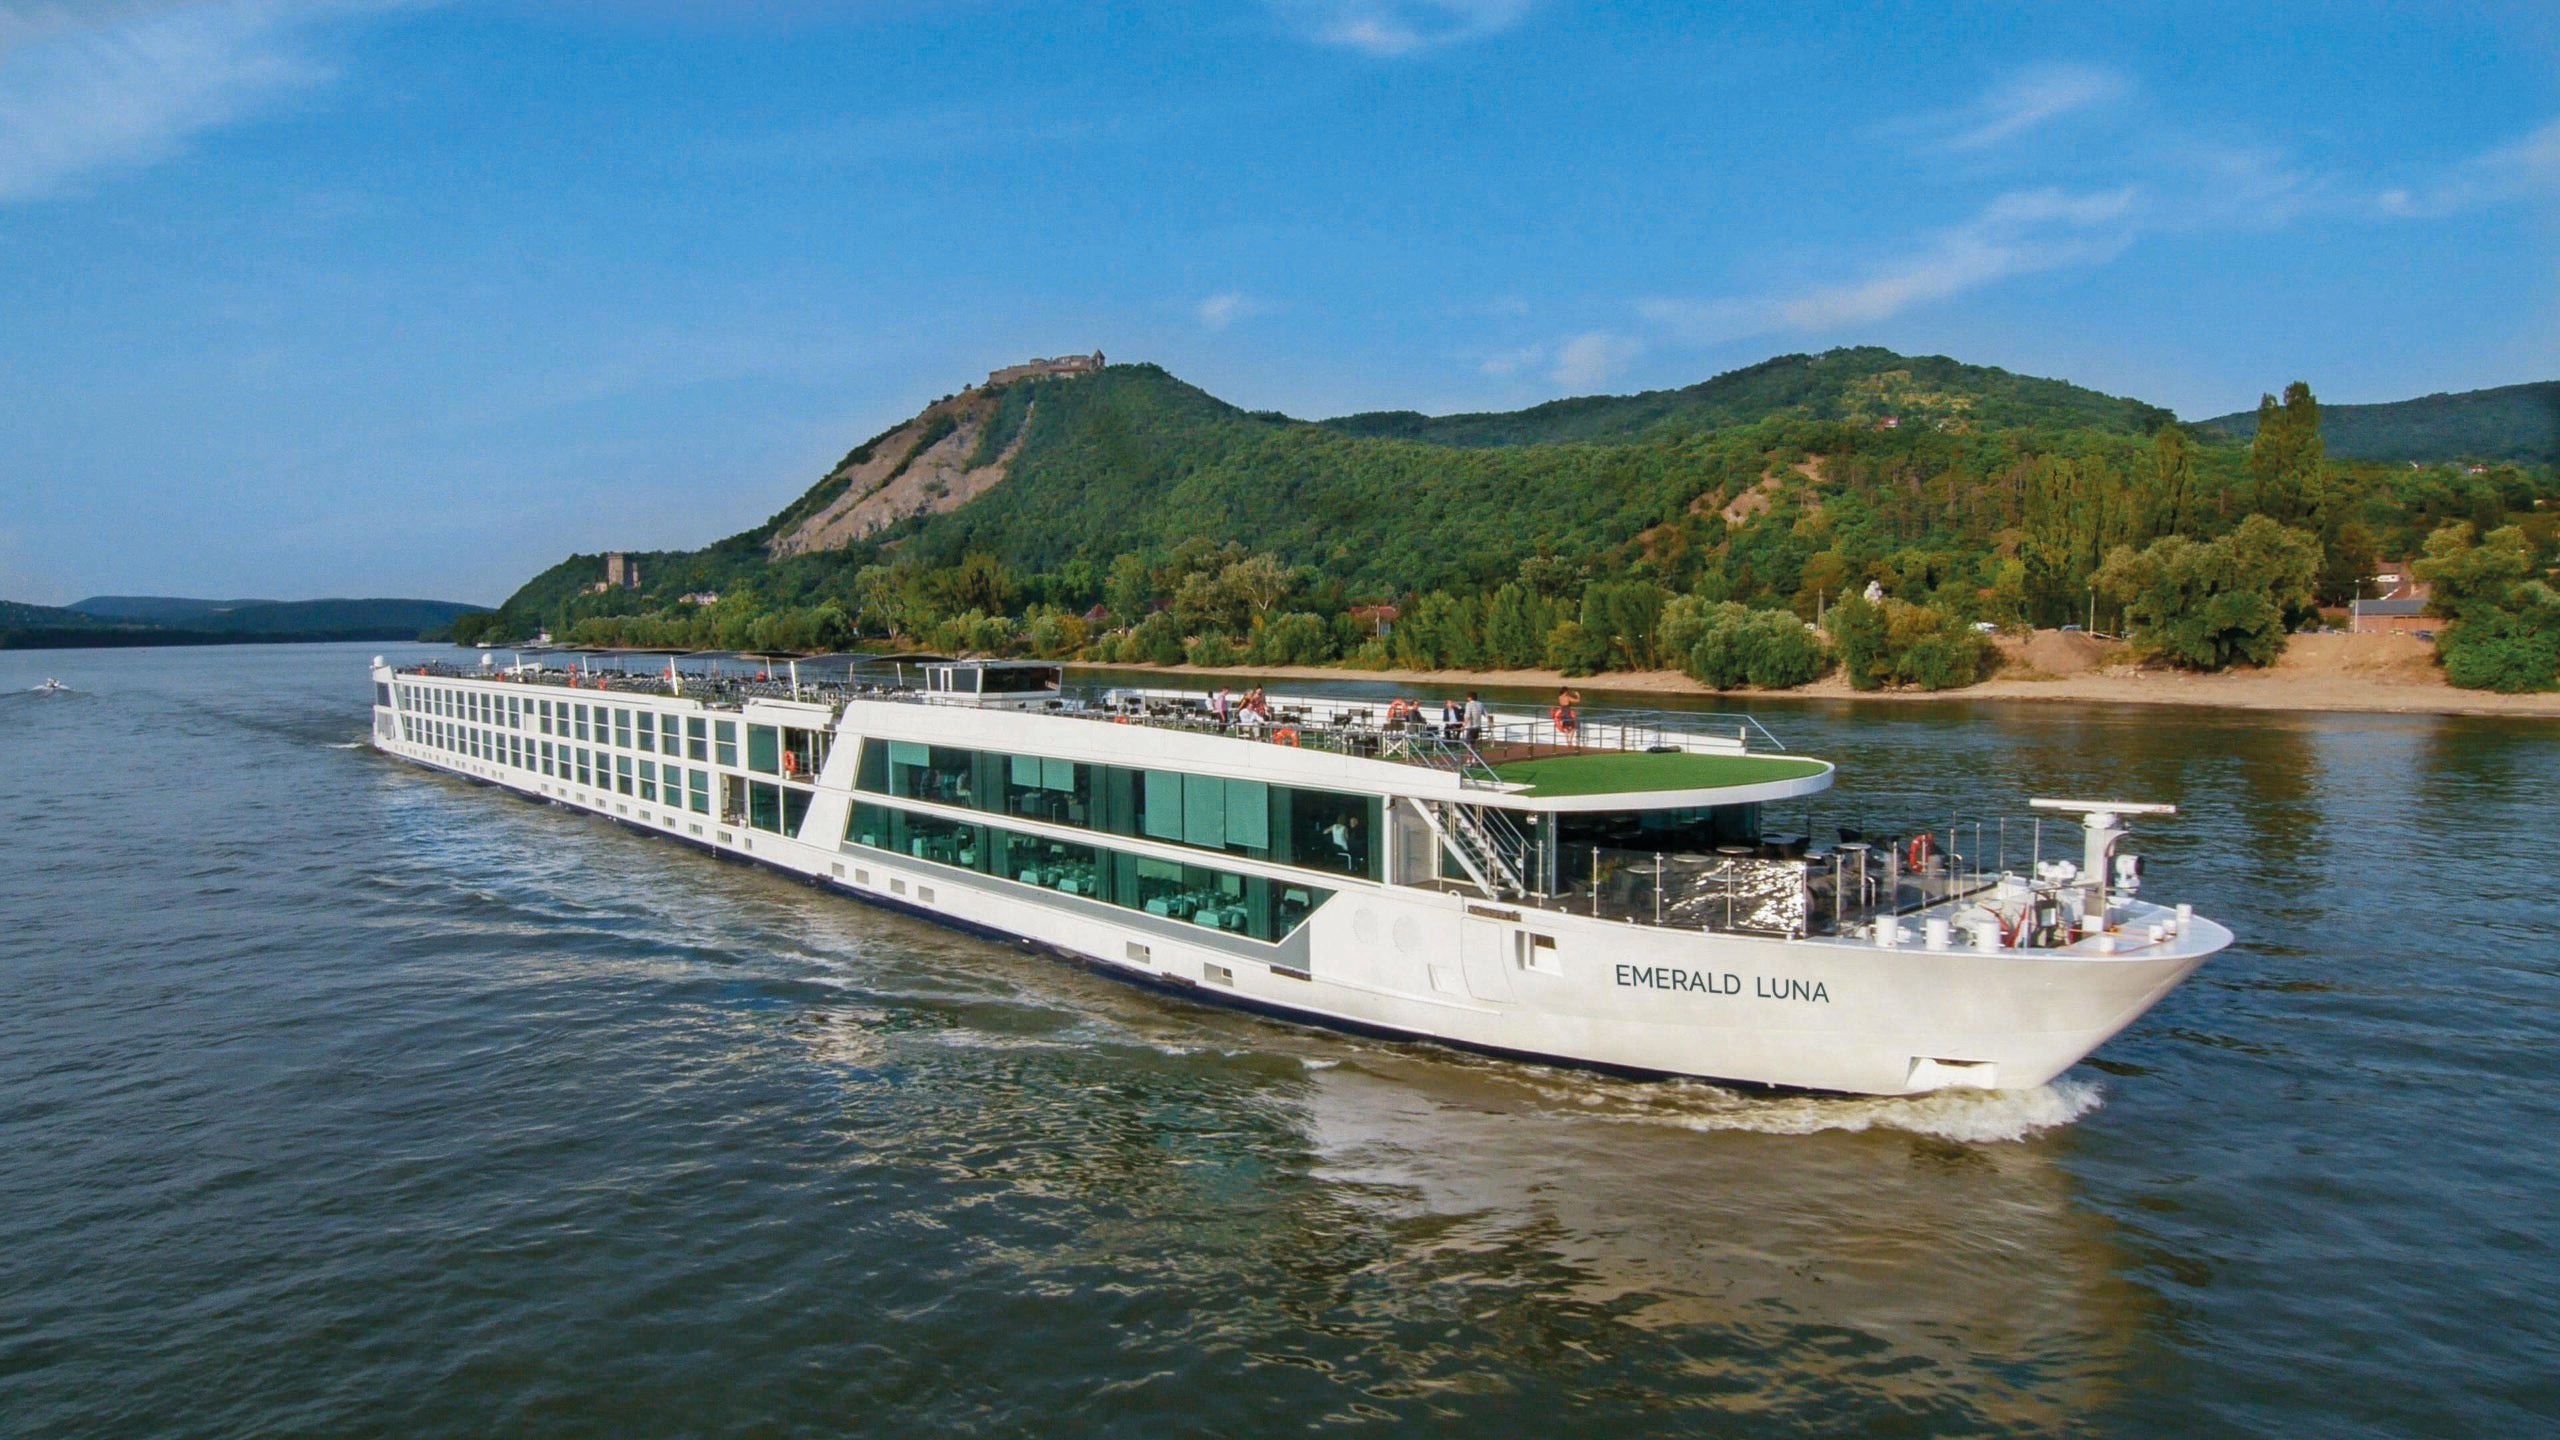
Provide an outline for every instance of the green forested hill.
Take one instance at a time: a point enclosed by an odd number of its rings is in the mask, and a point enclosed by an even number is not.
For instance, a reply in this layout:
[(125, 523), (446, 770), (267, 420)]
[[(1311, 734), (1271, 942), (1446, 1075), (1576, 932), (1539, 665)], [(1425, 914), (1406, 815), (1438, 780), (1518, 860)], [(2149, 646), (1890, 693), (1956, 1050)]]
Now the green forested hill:
[(970, 505), (912, 526), (904, 542), (921, 559), (949, 562), (974, 551), (993, 554), (1026, 571), (1052, 571), (1078, 560), (1102, 566), (1124, 551), (1169, 548), (1194, 537), (1229, 540), (1334, 574), (1349, 583), (1390, 589), (1425, 578), (1506, 574), (1538, 547), (1581, 553), (1615, 544), (1674, 512), (1695, 493), (1700, 460), (1680, 445), (1542, 445), (1480, 451), (1357, 435), (1240, 412), (1150, 366), (1131, 366), (1044, 388), (1037, 420), (1008, 480)]
[[(893, 554), (915, 563), (949, 564), (978, 551), (1029, 574), (1106, 567), (1116, 556), (1204, 538), (1268, 552), (1359, 589), (1381, 592), (1509, 574), (1529, 554), (1596, 554), (1686, 513), (1707, 491), (1757, 483), (1767, 448), (1736, 432), (1761, 424), (1848, 437), (1820, 442), (1837, 451), (1870, 434), (1891, 448), (1966, 455), (1969, 468), (2015, 460), (2017, 431), (2130, 441), (2172, 421), (2167, 411), (2053, 381), (1870, 348), (1781, 358), (1683, 390), (1564, 401), (1513, 414), (1396, 421), (1391, 414), (1312, 424), (1235, 407), (1150, 365), (1122, 365), (1078, 380), (1019, 382), (999, 397), (1007, 416), (1030, 415), (1023, 445), (1002, 484), (955, 511), (904, 520), (855, 547), (776, 560), (766, 552), (771, 535), (832, 499), (842, 480), (824, 481), (765, 524), (697, 551), (638, 556), (651, 598), (753, 585), (773, 600), (804, 601), (841, 593), (858, 567)], [(601, 575), (600, 556), (574, 556), (530, 582), (506, 607), (528, 622), (638, 603), (628, 595), (569, 604)]]
[(2208, 545), (2260, 513), (2312, 545), (2323, 603), (2352, 599), (2378, 555), (2409, 555), (2453, 521), (2486, 531), (2521, 519), (2546, 544), (2560, 493), (2547, 472), (2340, 463), (2318, 449), (2316, 404), (2301, 392), (2303, 436), (2256, 448), (2135, 401), (1953, 361), (1856, 350), (1783, 358), (1680, 391), (1566, 402), (1509, 415), (1308, 422), (1237, 408), (1148, 364), (959, 393), (865, 443), (771, 521), (698, 550), (635, 555), (644, 584), (605, 591), (603, 556), (573, 556), (535, 578), (469, 635), (511, 639), (545, 629), (577, 643), (812, 648), (883, 634), (949, 648), (1087, 652), (1089, 612), (1120, 655), (1383, 655), (1373, 601), (1404, 608), (1393, 651), (1408, 663), (1498, 655), (1515, 664), (1649, 663), (1651, 641), (1622, 643), (1666, 599), (1813, 615), (1869, 585), (1926, 610), (1931, 634), (1970, 634), (1969, 621), (2087, 623), (2107, 555), (2174, 537)]
[(1322, 422), (1346, 434), (1471, 447), (1624, 440), (1667, 429), (1695, 431), (1747, 424), (1774, 417), (1864, 424), (1896, 418), (1901, 425), (1959, 430), (2084, 428), (2146, 436), (2175, 418), (2165, 409), (2068, 384), (1937, 357), (1907, 357), (1873, 346), (1808, 355), (1784, 355), (1681, 389), (1559, 400), (1515, 412), (1426, 416), (1410, 411), (1369, 412)]
[[(2533, 465), (2560, 465), (2560, 380), (2430, 396), (2405, 401), (2362, 405), (2324, 405), (2321, 427), (2329, 454), (2340, 458), (2389, 463), (2505, 462)], [(2244, 411), (2201, 422), (2202, 426), (2246, 440), (2255, 436), (2258, 420), (2255, 411)]]

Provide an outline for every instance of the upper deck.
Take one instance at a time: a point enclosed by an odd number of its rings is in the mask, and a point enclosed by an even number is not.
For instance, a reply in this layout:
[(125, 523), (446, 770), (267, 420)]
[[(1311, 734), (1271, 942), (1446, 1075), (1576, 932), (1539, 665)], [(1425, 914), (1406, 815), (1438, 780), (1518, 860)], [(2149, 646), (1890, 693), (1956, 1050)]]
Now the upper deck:
[(840, 719), (849, 704), (873, 702), (995, 710), (1172, 732), (1392, 763), (1438, 773), (1434, 790), (1454, 781), (1472, 803), (1519, 809), (1587, 811), (1750, 803), (1812, 794), (1831, 785), (1829, 762), (1791, 755), (1752, 716), (1699, 712), (1586, 708), (1569, 718), (1511, 707), (1491, 707), (1481, 725), (1451, 724), (1380, 699), (1314, 694), (1271, 694), (1262, 712), (1215, 713), (1210, 690), (1067, 683), (1058, 664), (955, 661), (939, 657), (825, 657), (809, 660), (734, 655), (640, 656), (578, 652), (509, 665), (411, 667), (439, 677), (682, 699), (711, 710), (739, 710), (761, 701), (827, 706)]

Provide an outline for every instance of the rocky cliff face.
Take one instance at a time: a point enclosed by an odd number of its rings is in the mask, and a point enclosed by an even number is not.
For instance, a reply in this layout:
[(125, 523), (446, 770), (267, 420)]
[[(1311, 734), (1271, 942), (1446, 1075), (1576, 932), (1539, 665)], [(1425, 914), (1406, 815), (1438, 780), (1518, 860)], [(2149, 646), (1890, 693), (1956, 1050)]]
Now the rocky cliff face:
[(996, 422), (1001, 408), (996, 390), (974, 388), (934, 405), (849, 458), (818, 487), (837, 492), (816, 510), (780, 528), (766, 543), (772, 558), (840, 548), (868, 537), (904, 518), (955, 510), (1003, 480), (1030, 430), (1028, 415), (997, 454), (983, 456), (987, 428)]

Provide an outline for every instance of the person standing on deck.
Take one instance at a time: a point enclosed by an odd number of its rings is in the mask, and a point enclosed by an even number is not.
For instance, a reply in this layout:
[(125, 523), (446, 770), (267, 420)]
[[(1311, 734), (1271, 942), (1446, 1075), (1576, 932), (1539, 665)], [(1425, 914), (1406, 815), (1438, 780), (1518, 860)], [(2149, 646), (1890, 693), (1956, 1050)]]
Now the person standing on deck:
[(1212, 694), (1209, 704), (1210, 714), (1218, 729), (1222, 733), (1228, 729), (1231, 715), (1230, 693), (1227, 687), (1222, 685)]
[(1489, 723), (1489, 711), (1476, 692), (1470, 691), (1467, 695), (1463, 713), (1464, 737), (1471, 746), (1481, 743)]
[(1550, 716), (1562, 744), (1578, 745), (1578, 706), (1580, 699), (1579, 693), (1569, 686), (1562, 689)]

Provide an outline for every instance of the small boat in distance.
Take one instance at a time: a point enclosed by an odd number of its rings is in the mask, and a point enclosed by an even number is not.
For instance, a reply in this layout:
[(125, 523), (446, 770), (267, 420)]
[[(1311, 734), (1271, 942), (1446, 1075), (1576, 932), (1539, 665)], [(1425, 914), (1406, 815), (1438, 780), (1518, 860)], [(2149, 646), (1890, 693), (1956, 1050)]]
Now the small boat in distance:
[(67, 693), (72, 689), (55, 678), (49, 677), (39, 685), (32, 688), (35, 694), (50, 694)]
[(2080, 822), (2078, 853), (2060, 857), (1988, 825), (1823, 837), (1784, 831), (1772, 811), (1830, 788), (1832, 763), (1788, 752), (1752, 717), (1655, 712), (1473, 710), (1435, 722), (1416, 708), (1329, 696), (1275, 696), (1238, 710), (1195, 691), (1066, 688), (1058, 664), (916, 658), (779, 662), (770, 656), (676, 657), (662, 652), (511, 665), (374, 667), (374, 746), (390, 755), (791, 874), (865, 901), (1028, 946), (1157, 990), (1332, 1028), (1625, 1072), (1865, 1094), (2037, 1087), (2134, 1021), (2233, 938), (2216, 922), (2143, 898), (2143, 860), (2120, 849), (2128, 818), (2174, 814), (2173, 806), (2036, 799), (2034, 809)]

